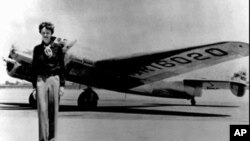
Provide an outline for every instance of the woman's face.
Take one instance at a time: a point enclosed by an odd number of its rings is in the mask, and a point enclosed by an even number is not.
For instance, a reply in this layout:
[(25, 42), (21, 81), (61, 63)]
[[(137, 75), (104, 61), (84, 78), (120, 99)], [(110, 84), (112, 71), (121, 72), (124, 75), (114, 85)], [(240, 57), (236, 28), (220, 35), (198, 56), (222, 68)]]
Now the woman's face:
[(45, 26), (41, 31), (41, 33), (40, 33), (42, 37), (43, 42), (47, 44), (50, 43), (51, 37), (52, 37), (52, 33), (50, 29), (49, 31)]

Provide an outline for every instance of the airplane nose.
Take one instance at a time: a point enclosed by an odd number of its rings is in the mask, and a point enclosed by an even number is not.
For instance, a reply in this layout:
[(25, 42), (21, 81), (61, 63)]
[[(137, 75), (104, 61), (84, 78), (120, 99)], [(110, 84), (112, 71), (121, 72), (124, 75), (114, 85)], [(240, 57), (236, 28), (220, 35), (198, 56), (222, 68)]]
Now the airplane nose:
[(3, 60), (6, 62), (6, 69), (8, 73), (10, 76), (14, 75), (15, 71), (21, 66), (21, 64), (14, 60), (9, 58)]
[(7, 71), (9, 72), (14, 68), (14, 64), (10, 62), (7, 62), (6, 66), (7, 64)]

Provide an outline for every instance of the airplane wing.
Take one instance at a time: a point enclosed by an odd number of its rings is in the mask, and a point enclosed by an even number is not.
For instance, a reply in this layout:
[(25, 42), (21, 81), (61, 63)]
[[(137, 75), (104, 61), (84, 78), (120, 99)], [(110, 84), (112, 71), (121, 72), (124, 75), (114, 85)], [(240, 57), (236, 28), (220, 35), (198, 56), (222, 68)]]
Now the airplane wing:
[(218, 64), (223, 62), (242, 57), (249, 55), (249, 46), (247, 43), (239, 42), (217, 42), (219, 43), (198, 46), (190, 47), (168, 51), (153, 53), (130, 56), (130, 57), (113, 58), (99, 61), (95, 62), (95, 68), (104, 72), (108, 72), (114, 76), (121, 78), (125, 78), (125, 80), (133, 80), (130, 82), (137, 82), (129, 86), (132, 87), (141, 84), (146, 84), (185, 73), (198, 69)]
[[(241, 42), (221, 42), (219, 43), (174, 50), (147, 54), (135, 55), (128, 57), (115, 58), (97, 61), (96, 62), (82, 58), (77, 58), (74, 56), (70, 56), (66, 57), (66, 79), (73, 82), (88, 85), (95, 87), (113, 90), (124, 91), (134, 87), (171, 77), (194, 70), (210, 66), (227, 61), (249, 55), (249, 45)], [(8, 74), (14, 77), (30, 81), (31, 63), (32, 59), (30, 55), (18, 51), (12, 48), (8, 60), (6, 60)]]

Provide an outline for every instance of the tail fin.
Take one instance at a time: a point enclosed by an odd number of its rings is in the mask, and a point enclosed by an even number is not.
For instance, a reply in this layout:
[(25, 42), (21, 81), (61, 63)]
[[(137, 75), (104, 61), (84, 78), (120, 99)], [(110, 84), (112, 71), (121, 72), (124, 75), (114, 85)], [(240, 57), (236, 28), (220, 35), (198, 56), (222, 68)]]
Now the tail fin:
[(247, 79), (247, 72), (245, 70), (241, 70), (238, 72), (234, 73), (232, 77), (231, 78), (232, 81), (241, 82), (246, 83)]

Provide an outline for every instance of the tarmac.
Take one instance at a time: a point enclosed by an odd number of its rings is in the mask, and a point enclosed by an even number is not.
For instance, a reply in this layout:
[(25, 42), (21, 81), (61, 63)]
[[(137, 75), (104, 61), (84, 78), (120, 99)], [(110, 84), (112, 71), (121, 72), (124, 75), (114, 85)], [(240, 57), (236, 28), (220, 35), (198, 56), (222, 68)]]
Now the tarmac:
[[(93, 111), (80, 111), (77, 107), (77, 99), (82, 90), (77, 90), (67, 89), (61, 100), (60, 106), (60, 110), (58, 118), (58, 129), (59, 141), (149, 141), (212, 141), (229, 141), (229, 126), (235, 124), (249, 124), (249, 91), (242, 97), (236, 97), (228, 90), (204, 90), (202, 97), (196, 98), (197, 102), (197, 106), (191, 106), (190, 101), (179, 99), (171, 99), (151, 97), (140, 96), (97, 89), (96, 91), (100, 98), (97, 109)], [(0, 141), (38, 141), (38, 125), (37, 110), (29, 108), (28, 99), (31, 89), (9, 89), (5, 88), (0, 90)]]

